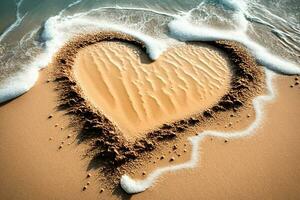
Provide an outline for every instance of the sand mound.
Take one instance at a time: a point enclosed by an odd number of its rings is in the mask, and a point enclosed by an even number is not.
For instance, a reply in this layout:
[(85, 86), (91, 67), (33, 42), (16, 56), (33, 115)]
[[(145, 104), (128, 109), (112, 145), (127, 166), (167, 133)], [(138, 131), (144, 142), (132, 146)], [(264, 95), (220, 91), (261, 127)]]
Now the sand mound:
[(128, 43), (103, 41), (103, 42), (88, 46), (79, 51), (74, 62), (74, 76), (83, 91), (86, 98), (111, 121), (114, 122), (127, 139), (144, 134), (153, 129), (158, 127), (163, 124), (186, 118), (190, 116), (204, 111), (219, 101), (223, 95), (227, 93), (230, 87), (230, 82), (231, 78), (229, 65), (226, 59), (217, 50), (199, 45), (192, 44), (177, 46), (167, 50), (158, 60), (152, 62), (142, 50), (136, 46)]

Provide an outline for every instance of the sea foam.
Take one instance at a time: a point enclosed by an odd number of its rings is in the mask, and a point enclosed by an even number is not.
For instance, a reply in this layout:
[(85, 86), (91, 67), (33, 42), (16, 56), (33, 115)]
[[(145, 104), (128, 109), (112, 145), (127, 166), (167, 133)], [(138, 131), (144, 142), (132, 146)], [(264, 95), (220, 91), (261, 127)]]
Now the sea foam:
[(22, 94), (28, 91), (35, 83), (38, 77), (38, 72), (39, 71), (34, 68), (27, 68), (29, 69), (19, 71), (12, 77), (10, 77), (1, 82), (0, 89), (0, 103), (7, 101), (21, 95)]

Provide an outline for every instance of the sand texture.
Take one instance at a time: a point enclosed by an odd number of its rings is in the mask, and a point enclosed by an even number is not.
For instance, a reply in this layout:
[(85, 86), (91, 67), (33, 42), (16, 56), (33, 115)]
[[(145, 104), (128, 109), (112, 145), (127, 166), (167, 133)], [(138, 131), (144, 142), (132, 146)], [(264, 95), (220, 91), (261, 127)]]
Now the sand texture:
[[(114, 32), (102, 32), (93, 34), (80, 36), (67, 43), (57, 54), (53, 62), (55, 69), (54, 77), (60, 97), (59, 108), (64, 110), (71, 118), (78, 131), (78, 139), (91, 143), (92, 149), (88, 154), (101, 163), (100, 167), (107, 175), (109, 181), (116, 186), (121, 175), (132, 170), (131, 162), (137, 159), (146, 159), (149, 153), (175, 139), (201, 131), (193, 128), (202, 127), (208, 122), (213, 123), (218, 116), (229, 111), (238, 113), (240, 109), (247, 105), (251, 104), (252, 99), (263, 92), (264, 73), (261, 68), (257, 66), (255, 61), (240, 44), (226, 41), (221, 41), (209, 43), (204, 47), (202, 43), (186, 43), (181, 47), (176, 47), (169, 49), (156, 61), (150, 62), (145, 53), (145, 48), (142, 42), (128, 35)], [(134, 139), (129, 139), (128, 132), (124, 133), (123, 128), (134, 127), (148, 130), (143, 134), (135, 135)], [(156, 112), (166, 114), (157, 116), (147, 113), (147, 107), (153, 108)], [(148, 98), (145, 102), (141, 103), (142, 98), (136, 96), (139, 92)], [(146, 87), (147, 90), (132, 91), (132, 87)], [(120, 58), (112, 59), (115, 54), (114, 52), (122, 52)], [(182, 81), (170, 76), (178, 73)], [(129, 122), (124, 126), (119, 126), (118, 122)], [(112, 105), (120, 106), (115, 113)], [(138, 119), (142, 120), (141, 127), (137, 127)], [(168, 70), (160, 65), (169, 64)], [(179, 96), (177, 100), (170, 98), (173, 96)], [(178, 110), (178, 104), (185, 105)], [(177, 56), (176, 62), (170, 58)], [(151, 96), (159, 98), (155, 102)], [(200, 65), (192, 64), (198, 60)], [(111, 91), (109, 93), (106, 87), (110, 87)], [(208, 68), (205, 63), (211, 63)], [(106, 44), (110, 48), (103, 48)], [(124, 58), (123, 54), (130, 54)], [(96, 58), (103, 58), (105, 62)], [(192, 103), (198, 107), (193, 108)], [(175, 118), (171, 117), (173, 111)], [(196, 72), (192, 77), (191, 72)], [(195, 101), (199, 98), (200, 103)], [(133, 74), (137, 79), (132, 78)], [(212, 60), (207, 58), (217, 58)]]
[[(40, 78), (34, 87), (27, 93), (15, 99), (0, 106), (0, 181), (1, 185), (0, 190), (0, 200), (10, 200), (67, 199), (95, 199), (99, 198), (99, 191), (102, 186), (100, 183), (94, 184), (96, 180), (95, 176), (88, 180), (86, 178), (89, 167), (89, 159), (83, 159), (88, 148), (85, 144), (78, 145), (75, 132), (69, 125), (72, 122), (66, 117), (64, 112), (57, 110), (57, 94), (53, 83), (46, 81), (51, 77), (47, 68), (41, 72)], [(81, 191), (88, 181), (92, 182), (87, 193)], [(92, 170), (88, 171), (94, 175)], [(52, 115), (51, 119), (47, 118)]]
[[(295, 85), (294, 77), (280, 76), (274, 80), (274, 85), (276, 92), (276, 98), (267, 104), (264, 108), (264, 116), (263, 121), (260, 126), (252, 136), (225, 142), (224, 139), (214, 138), (206, 138), (202, 143), (199, 153), (202, 157), (200, 163), (195, 169), (189, 170), (184, 170), (167, 174), (157, 182), (155, 186), (144, 192), (133, 196), (131, 200), (146, 199), (170, 199), (179, 200), (183, 199), (196, 200), (201, 199), (212, 200), (216, 199), (245, 200), (268, 199), (276, 200), (289, 199), (299, 199), (300, 193), (300, 126), (299, 120), (300, 114), (300, 85)], [(184, 160), (188, 160), (190, 155), (186, 155), (182, 152), (184, 148), (189, 150), (189, 147), (182, 146), (177, 149), (177, 154), (181, 153), (181, 158), (173, 154), (166, 154), (166, 158), (162, 162), (157, 158), (154, 170), (158, 165), (174, 164), (178, 164)], [(242, 115), (237, 118), (242, 120), (238, 123), (234, 120), (230, 119), (233, 123), (231, 130), (240, 128), (247, 119), (242, 119)], [(143, 168), (135, 173), (140, 178), (144, 178), (141, 172), (145, 171), (148, 174), (147, 168)], [(177, 159), (171, 163), (167, 162), (171, 156)], [(251, 112), (251, 118), (256, 118)], [(217, 130), (223, 127), (216, 127)], [(150, 167), (151, 163), (146, 166)]]
[(77, 82), (80, 86), (86, 98), (98, 109), (113, 122), (127, 138), (139, 136), (163, 124), (186, 118), (195, 114), (203, 112), (219, 101), (228, 91), (230, 87), (230, 67), (226, 59), (219, 52), (214, 49), (194, 44), (184, 45), (171, 48), (155, 61), (151, 61), (140, 48), (133, 45), (119, 42), (102, 42), (85, 48), (79, 51), (76, 57), (74, 65), (74, 75)]
[[(300, 177), (299, 148), (300, 136), (299, 131), (300, 101), (300, 86), (289, 87), (295, 84), (292, 77), (281, 77), (276, 83), (278, 97), (266, 106), (264, 122), (259, 130), (252, 137), (226, 142), (222, 140), (206, 138), (201, 148), (202, 160), (198, 167), (192, 170), (185, 170), (167, 174), (153, 187), (143, 193), (130, 196), (106, 189), (107, 183), (98, 178), (98, 168), (93, 168), (90, 164), (90, 158), (83, 157), (88, 147), (82, 144), (77, 145), (77, 133), (67, 125), (72, 123), (63, 111), (57, 111), (57, 94), (54, 83), (47, 83), (47, 79), (51, 78), (51, 67), (41, 72), (39, 80), (32, 90), (16, 99), (0, 106), (0, 179), (1, 183), (0, 192), (0, 199), (36, 200), (45, 199), (64, 199), (68, 200), (85, 199), (184, 199), (272, 199), (276, 200), (287, 199), (297, 199), (300, 195), (299, 181)], [(185, 158), (189, 158), (190, 151), (187, 145), (186, 156), (176, 157), (175, 163), (180, 163)], [(156, 162), (155, 167), (159, 167), (167, 158), (161, 161), (155, 157), (150, 159), (151, 163)], [(147, 166), (139, 167), (141, 174), (144, 170), (148, 175)], [(88, 181), (90, 184), (85, 191), (82, 190)], [(234, 123), (233, 127), (237, 129), (240, 125)], [(87, 178), (87, 173), (91, 173), (91, 178)], [(50, 114), (54, 115), (51, 119), (47, 119)], [(177, 151), (181, 152), (183, 148), (178, 147)], [(105, 188), (104, 192), (100, 193), (101, 188)], [(63, 147), (58, 149), (63, 141)]]

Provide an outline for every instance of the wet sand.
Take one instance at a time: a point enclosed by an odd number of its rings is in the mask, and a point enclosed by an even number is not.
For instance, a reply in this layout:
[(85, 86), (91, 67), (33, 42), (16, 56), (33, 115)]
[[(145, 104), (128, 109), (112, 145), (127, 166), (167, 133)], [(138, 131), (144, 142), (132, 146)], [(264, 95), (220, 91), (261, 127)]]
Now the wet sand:
[(155, 61), (151, 61), (141, 49), (133, 45), (119, 42), (102, 42), (85, 48), (79, 51), (74, 62), (74, 76), (85, 96), (94, 106), (113, 122), (114, 122), (127, 139), (138, 137), (163, 124), (186, 118), (195, 114), (203, 112), (214, 105), (229, 91), (231, 78), (230, 74), (230, 65), (224, 56), (212, 47), (208, 47), (192, 44), (173, 47), (164, 53)]

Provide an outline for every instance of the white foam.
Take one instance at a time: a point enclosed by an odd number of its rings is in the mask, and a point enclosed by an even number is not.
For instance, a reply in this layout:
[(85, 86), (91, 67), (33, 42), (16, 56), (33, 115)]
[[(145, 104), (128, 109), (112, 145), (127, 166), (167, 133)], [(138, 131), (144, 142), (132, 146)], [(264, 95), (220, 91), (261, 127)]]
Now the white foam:
[(26, 92), (33, 86), (36, 81), (38, 77), (38, 72), (39, 71), (34, 68), (29, 68), (26, 70), (22, 70), (20, 71), (12, 77), (9, 77), (1, 82), (0, 87), (0, 103), (7, 101), (21, 95)]
[(272, 86), (272, 82), (273, 72), (266, 70), (266, 83), (268, 90), (268, 94), (263, 96), (256, 97), (253, 101), (253, 106), (255, 110), (256, 114), (256, 118), (254, 122), (246, 129), (242, 131), (231, 132), (229, 133), (211, 130), (202, 132), (198, 136), (194, 136), (187, 139), (191, 142), (192, 147), (192, 151), (190, 160), (184, 163), (175, 165), (171, 165), (166, 167), (159, 168), (155, 170), (151, 173), (143, 180), (136, 180), (131, 178), (127, 175), (123, 175), (120, 180), (120, 184), (124, 191), (125, 191), (129, 194), (139, 193), (144, 191), (155, 184), (155, 183), (163, 174), (180, 170), (194, 168), (197, 166), (200, 161), (201, 156), (199, 151), (200, 145), (204, 138), (209, 137), (214, 137), (233, 140), (252, 135), (262, 122), (263, 116), (263, 107), (266, 102), (271, 100), (275, 97), (275, 93)]

